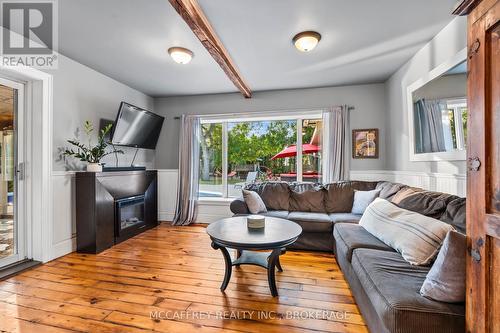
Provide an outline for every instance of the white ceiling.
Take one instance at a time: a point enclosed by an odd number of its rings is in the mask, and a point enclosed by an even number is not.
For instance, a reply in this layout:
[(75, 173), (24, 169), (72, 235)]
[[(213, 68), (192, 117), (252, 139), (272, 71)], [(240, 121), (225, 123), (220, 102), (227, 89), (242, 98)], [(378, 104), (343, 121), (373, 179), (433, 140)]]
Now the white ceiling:
[[(456, 0), (289, 0), (198, 0), (209, 20), (253, 91), (367, 83), (384, 81), (452, 19), (451, 12)], [(59, 52), (145, 93), (155, 96), (232, 92), (236, 89), (172, 7), (167, 0), (59, 0)], [(294, 34), (304, 30), (314, 30), (322, 33), (322, 39), (317, 48), (310, 53), (301, 53), (294, 48), (291, 41)], [(165, 50), (172, 46), (182, 46), (192, 50), (195, 56), (189, 65), (178, 65), (169, 58)]]

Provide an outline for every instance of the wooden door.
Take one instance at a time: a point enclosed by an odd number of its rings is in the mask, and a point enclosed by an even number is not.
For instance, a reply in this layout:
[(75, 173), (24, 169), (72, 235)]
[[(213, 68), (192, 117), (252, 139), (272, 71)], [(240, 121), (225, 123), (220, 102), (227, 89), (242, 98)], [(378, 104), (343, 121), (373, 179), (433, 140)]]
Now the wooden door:
[(500, 0), (482, 0), (468, 15), (468, 64), (469, 68), (468, 79), (468, 94), (469, 108), (468, 135), (467, 216), (467, 233), (468, 237), (466, 319), (467, 332), (481, 333), (490, 332), (500, 333), (500, 20)]

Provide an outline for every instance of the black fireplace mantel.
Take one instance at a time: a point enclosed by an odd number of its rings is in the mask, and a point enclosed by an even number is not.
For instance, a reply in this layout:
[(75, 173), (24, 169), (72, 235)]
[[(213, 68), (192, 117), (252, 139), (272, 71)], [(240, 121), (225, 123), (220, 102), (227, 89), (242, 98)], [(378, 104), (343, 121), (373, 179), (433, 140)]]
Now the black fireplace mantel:
[[(124, 171), (95, 173), (91, 172), (76, 172), (76, 216), (77, 238), (77, 251), (85, 253), (98, 253), (122, 241), (158, 225), (157, 202), (157, 170), (149, 170), (145, 171)], [(144, 196), (144, 219), (141, 223), (125, 229), (120, 229), (119, 212), (119, 203), (124, 199)]]

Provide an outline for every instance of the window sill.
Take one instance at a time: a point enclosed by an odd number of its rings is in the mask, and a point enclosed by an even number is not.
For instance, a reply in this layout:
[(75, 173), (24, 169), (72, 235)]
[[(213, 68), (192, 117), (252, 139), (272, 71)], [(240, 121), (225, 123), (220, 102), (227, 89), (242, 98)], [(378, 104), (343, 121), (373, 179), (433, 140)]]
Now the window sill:
[(198, 203), (204, 205), (215, 205), (226, 206), (236, 199), (237, 198), (217, 198), (203, 197), (205, 198), (200, 198), (198, 199)]

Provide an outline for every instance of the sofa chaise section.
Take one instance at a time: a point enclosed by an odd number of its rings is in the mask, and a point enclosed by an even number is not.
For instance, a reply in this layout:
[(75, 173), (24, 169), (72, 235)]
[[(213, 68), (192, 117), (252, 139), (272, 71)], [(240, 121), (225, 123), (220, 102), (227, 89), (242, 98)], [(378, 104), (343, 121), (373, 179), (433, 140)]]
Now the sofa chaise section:
[(383, 322), (383, 328), (377, 327), (377, 332), (425, 333), (446, 333), (463, 332), (465, 325), (465, 305), (461, 303), (457, 304), (434, 301), (420, 295), (420, 289), (430, 268), (425, 266), (414, 266), (405, 261), (399, 253), (379, 250), (358, 248), (354, 250), (351, 263), (354, 274), (351, 278), (356, 278), (365, 295), (355, 294), (356, 302), (364, 298), (363, 303), (370, 303), (375, 312), (370, 314), (363, 312), (367, 323), (379, 321)]
[[(353, 224), (337, 223), (334, 229), (336, 259), (350, 287), (363, 316), (371, 332), (391, 333), (440, 332), (463, 332), (465, 328), (465, 306), (462, 302), (454, 304), (435, 301), (421, 296), (419, 292), (428, 272), (432, 266), (414, 266), (405, 261), (401, 255), (369, 233), (361, 225)], [(385, 188), (390, 201), (405, 209), (423, 212), (451, 225), (461, 232), (465, 232), (465, 199), (451, 195), (391, 184), (385, 182), (378, 185)], [(399, 187), (398, 191), (391, 190)]]

